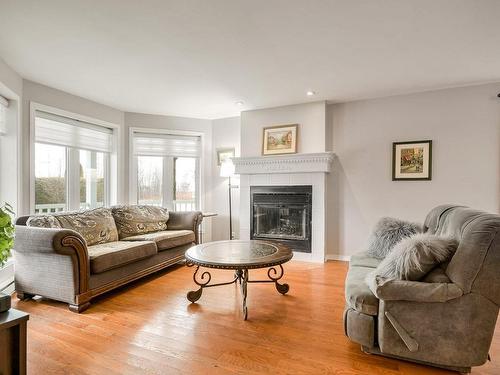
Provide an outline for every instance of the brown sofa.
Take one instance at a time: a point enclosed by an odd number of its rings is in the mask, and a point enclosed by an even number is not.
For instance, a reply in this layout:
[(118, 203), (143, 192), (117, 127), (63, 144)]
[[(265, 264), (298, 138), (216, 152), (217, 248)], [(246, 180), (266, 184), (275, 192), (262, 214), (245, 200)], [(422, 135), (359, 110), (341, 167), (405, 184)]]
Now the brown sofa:
[(201, 212), (169, 212), (161, 208), (150, 206), (117, 206), (110, 208), (104, 208), (75, 212), (66, 212), (50, 215), (26, 216), (18, 218), (16, 222), (16, 237), (13, 253), (15, 261), (15, 286), (18, 298), (25, 300), (37, 295), (68, 303), (70, 311), (81, 312), (88, 308), (92, 298), (137, 279), (184, 260), (184, 252), (198, 241), (198, 228), (202, 220)]
[(472, 366), (480, 366), (486, 362), (494, 332), (500, 304), (500, 215), (454, 205), (442, 205), (431, 210), (424, 222), (424, 231), (441, 236), (452, 236), (459, 241), (458, 249), (449, 262), (441, 264), (419, 281), (392, 280), (373, 286), (366, 284), (365, 277), (381, 262), (365, 253), (352, 255), (345, 287), (346, 307), (344, 315), (345, 334), (353, 341), (361, 345), (363, 351), (449, 369), (465, 373), (470, 372)]

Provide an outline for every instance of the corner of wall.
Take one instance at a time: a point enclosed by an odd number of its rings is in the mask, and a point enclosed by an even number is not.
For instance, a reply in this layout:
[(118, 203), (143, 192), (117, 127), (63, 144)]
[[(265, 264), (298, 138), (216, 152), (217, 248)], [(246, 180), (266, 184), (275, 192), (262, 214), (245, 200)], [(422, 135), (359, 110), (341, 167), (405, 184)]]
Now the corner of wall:
[(14, 208), (17, 214), (23, 212), (21, 188), (22, 182), (20, 168), (23, 156), (21, 150), (22, 131), (21, 127), (22, 121), (22, 100), (23, 88), (22, 79), (20, 75), (12, 69), (0, 58), (0, 94), (10, 101), (7, 110), (7, 132), (0, 141), (0, 158), (1, 168), (4, 173), (9, 176), (16, 176), (15, 180), (8, 178), (1, 178), (0, 183), (0, 199), (3, 201), (8, 201)]

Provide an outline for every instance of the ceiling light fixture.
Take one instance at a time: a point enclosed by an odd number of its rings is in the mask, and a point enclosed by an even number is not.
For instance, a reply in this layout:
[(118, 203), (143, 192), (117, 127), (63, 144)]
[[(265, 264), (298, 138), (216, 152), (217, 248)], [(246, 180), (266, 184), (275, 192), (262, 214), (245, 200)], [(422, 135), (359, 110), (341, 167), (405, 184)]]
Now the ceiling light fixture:
[(244, 105), (244, 102), (242, 101), (239, 101), (235, 102), (235, 106), (236, 105), (240, 107)]
[(309, 96), (313, 96), (317, 93), (311, 90), (310, 90), (306, 92), (306, 95)]

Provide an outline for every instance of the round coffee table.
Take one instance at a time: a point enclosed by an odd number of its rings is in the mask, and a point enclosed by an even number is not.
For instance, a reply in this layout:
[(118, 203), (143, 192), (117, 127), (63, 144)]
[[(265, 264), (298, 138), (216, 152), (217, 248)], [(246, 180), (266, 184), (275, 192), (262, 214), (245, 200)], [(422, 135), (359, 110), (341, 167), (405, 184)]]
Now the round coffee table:
[[(256, 240), (244, 241), (230, 240), (232, 241), (217, 241), (197, 245), (187, 250), (185, 256), (188, 267), (197, 266), (192, 279), (199, 286), (198, 290), (187, 292), (187, 299), (194, 304), (201, 296), (204, 288), (233, 284), (239, 282), (242, 294), (242, 308), (244, 319), (247, 320), (248, 312), (246, 304), (248, 283), (264, 283), (269, 282), (274, 283), (278, 292), (284, 295), (289, 291), (289, 285), (278, 283), (284, 273), (282, 264), (290, 260), (293, 256), (292, 251), (286, 246), (280, 243)], [(211, 280), (211, 274), (207, 271), (199, 272), (200, 267), (235, 270), (233, 280), (223, 283), (209, 284)], [(269, 268), (267, 272), (269, 280), (249, 280), (248, 269)]]

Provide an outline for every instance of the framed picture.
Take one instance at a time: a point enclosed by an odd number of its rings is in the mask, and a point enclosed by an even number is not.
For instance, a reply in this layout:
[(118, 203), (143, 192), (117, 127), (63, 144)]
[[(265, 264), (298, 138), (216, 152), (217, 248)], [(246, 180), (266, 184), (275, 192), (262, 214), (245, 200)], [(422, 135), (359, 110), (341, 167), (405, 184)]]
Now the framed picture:
[(289, 125), (282, 125), (263, 128), (263, 143), (262, 154), (265, 155), (288, 154), (297, 152), (297, 134), (298, 124), (293, 124)]
[(217, 149), (217, 165), (220, 166), (225, 160), (229, 158), (233, 158), (235, 155), (235, 148), (219, 148), (221, 149)]
[(422, 141), (400, 142), (394, 142), (393, 145), (392, 180), (431, 180), (432, 174), (432, 140), (424, 140)]

